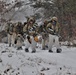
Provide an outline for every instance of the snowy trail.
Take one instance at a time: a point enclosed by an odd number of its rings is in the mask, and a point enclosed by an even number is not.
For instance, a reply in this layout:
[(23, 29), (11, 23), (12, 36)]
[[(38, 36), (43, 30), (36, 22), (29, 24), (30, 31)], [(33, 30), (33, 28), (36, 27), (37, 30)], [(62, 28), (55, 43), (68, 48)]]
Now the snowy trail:
[[(37, 49), (37, 52), (35, 53), (31, 53), (31, 52), (31, 48), (29, 53), (27, 53), (25, 52), (23, 48), (23, 50), (16, 50), (16, 48), (10, 47), (9, 47), (5, 44), (0, 44), (0, 60), (1, 58), (2, 62), (0, 62), (0, 73), (3, 75), (3, 74), (5, 75), (11, 75), (9, 74), (14, 75), (43, 75), (41, 74), (48, 75), (65, 75), (63, 74), (68, 75), (75, 75), (76, 73), (76, 48), (71, 48), (73, 47), (69, 48), (65, 47), (65, 46), (61, 48), (63, 49), (62, 53), (54, 53), (56, 52), (52, 53), (48, 53), (48, 50), (43, 50)], [(4, 74), (4, 73), (9, 67), (10, 70), (6, 73)]]

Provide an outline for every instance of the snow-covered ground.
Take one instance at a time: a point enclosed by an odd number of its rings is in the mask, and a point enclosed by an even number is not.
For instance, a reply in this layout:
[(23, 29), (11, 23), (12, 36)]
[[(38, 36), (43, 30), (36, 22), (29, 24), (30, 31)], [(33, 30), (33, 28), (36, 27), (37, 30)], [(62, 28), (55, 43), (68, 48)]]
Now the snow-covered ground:
[(16, 50), (16, 48), (10, 47), (8, 47), (8, 45), (3, 43), (1, 44), (0, 45), (0, 75), (76, 75), (76, 48), (74, 47), (68, 47), (64, 46), (60, 47), (62, 48), (62, 53), (57, 53), (55, 52), (55, 48), (53, 48), (54, 53), (49, 53), (48, 50), (41, 50), (40, 47), (36, 49), (38, 51), (35, 53), (31, 53), (31, 47), (30, 50), (27, 54), (24, 50), (24, 48), (23, 46), (23, 50)]

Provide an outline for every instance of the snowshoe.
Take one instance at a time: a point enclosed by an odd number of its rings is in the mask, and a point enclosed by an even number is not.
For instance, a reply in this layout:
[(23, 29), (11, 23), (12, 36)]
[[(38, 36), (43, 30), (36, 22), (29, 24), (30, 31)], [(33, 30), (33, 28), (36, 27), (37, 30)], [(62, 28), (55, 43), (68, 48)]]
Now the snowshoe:
[(53, 51), (51, 50), (48, 51), (51, 53), (53, 53)]
[(25, 52), (29, 52), (28, 47), (27, 49), (26, 47)]
[(55, 52), (60, 53), (61, 53), (62, 49), (58, 48), (60, 49), (56, 49), (58, 50)]

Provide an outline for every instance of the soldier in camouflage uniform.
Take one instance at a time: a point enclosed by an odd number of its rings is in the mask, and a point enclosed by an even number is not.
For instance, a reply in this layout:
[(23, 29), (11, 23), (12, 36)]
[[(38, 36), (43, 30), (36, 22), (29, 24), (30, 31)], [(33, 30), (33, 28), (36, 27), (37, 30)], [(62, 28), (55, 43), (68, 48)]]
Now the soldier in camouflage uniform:
[(36, 31), (37, 27), (37, 23), (36, 25), (35, 20), (32, 16), (31, 19), (30, 17), (26, 24), (23, 28), (23, 33), (27, 34), (28, 35), (33, 35), (31, 34), (38, 32)]
[(17, 36), (16, 25), (16, 23), (13, 23), (13, 29), (11, 41), (12, 42), (12, 46), (16, 47), (14, 46), (17, 46), (15, 44), (15, 40)]
[(8, 41), (9, 47), (10, 47), (12, 43), (12, 39), (13, 29), (14, 25), (13, 24), (9, 22), (10, 23), (7, 23), (6, 27), (5, 25), (5, 30), (7, 33)]
[(44, 25), (41, 25), (39, 29), (40, 33), (42, 36), (42, 50), (45, 50), (46, 48), (46, 43), (48, 38), (48, 34), (46, 28), (46, 27), (48, 23), (48, 21), (46, 19), (43, 24)]
[(59, 35), (58, 37), (60, 29), (60, 25), (59, 25), (57, 17), (53, 17), (50, 22), (51, 23), (48, 23), (47, 27), (47, 31), (49, 34), (49, 39), (48, 46), (49, 52), (54, 52), (52, 51), (52, 47), (54, 44), (57, 49), (56, 52), (59, 53), (61, 52), (61, 49), (59, 43)]
[(23, 35), (23, 26), (21, 22), (18, 22), (16, 26), (16, 33), (19, 34)]
[[(31, 17), (28, 19), (27, 24), (23, 27), (23, 31), (26, 35), (28, 35), (27, 40), (28, 40), (29, 44), (32, 44), (27, 46), (27, 47), (29, 46), (31, 46), (32, 49), (32, 52), (36, 52), (36, 49), (35, 48), (36, 46), (34, 46), (34, 44), (35, 42), (32, 41), (33, 40), (33, 37), (32, 36), (37, 33), (37, 24), (35, 23), (35, 19), (33, 17)], [(28, 52), (29, 51), (28, 48), (25, 48), (25, 51)], [(31, 42), (29, 42), (31, 40)], [(36, 45), (36, 44), (35, 44)], [(34, 46), (34, 47), (33, 46)]]
[[(23, 26), (21, 22), (17, 22), (14, 26), (13, 37), (14, 40), (15, 38), (15, 42), (17, 49), (18, 50), (22, 49), (23, 41), (24, 43), (23, 34)], [(15, 36), (15, 34), (16, 34), (16, 35)]]

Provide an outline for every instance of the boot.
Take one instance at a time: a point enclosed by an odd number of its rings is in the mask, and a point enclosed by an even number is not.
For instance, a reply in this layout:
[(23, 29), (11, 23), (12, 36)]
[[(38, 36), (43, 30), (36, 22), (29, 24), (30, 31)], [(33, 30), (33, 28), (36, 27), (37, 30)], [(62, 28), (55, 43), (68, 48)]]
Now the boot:
[(59, 53), (61, 53), (62, 49), (60, 48), (58, 48), (56, 52)]
[(18, 47), (17, 50), (20, 50), (20, 47)]
[(17, 50), (21, 50), (22, 48), (23, 47), (18, 47)]
[(51, 53), (53, 53), (53, 51), (51, 50), (48, 51)]
[(36, 51), (37, 50), (32, 50), (31, 54), (32, 53), (35, 53)]
[(45, 47), (48, 48), (47, 44)]
[(22, 50), (22, 47), (20, 47), (20, 50)]
[(42, 50), (45, 50), (45, 48), (42, 48)]
[(14, 44), (12, 44), (12, 47), (14, 47)]
[(29, 52), (28, 48), (25, 48), (25, 52)]

